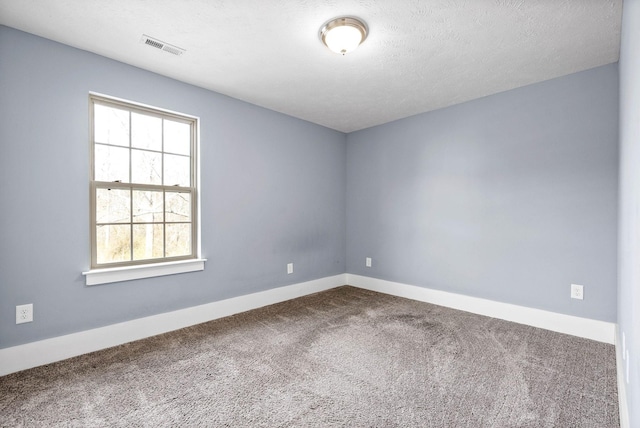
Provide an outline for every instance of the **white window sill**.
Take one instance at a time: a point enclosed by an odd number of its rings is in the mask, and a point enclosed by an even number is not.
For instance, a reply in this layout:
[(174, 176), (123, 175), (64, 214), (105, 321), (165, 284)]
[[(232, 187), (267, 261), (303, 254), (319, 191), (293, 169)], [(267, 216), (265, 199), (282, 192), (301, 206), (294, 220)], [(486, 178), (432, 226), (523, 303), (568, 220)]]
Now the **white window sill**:
[(82, 273), (86, 278), (86, 285), (94, 285), (125, 281), (191, 272), (200, 271), (204, 270), (204, 263), (207, 259), (193, 259), (180, 261), (161, 263), (131, 266), (100, 269), (95, 269)]

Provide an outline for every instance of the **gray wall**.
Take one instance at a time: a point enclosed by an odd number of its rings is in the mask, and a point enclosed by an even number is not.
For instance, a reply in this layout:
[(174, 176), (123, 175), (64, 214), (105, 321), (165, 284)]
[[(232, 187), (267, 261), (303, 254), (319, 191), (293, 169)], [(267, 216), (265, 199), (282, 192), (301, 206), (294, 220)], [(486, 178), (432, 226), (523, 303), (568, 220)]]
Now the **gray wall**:
[[(613, 64), (353, 133), (347, 136), (347, 272), (599, 320), (616, 321), (616, 271), (618, 148), (617, 142), (618, 100), (617, 64)], [(584, 284), (585, 301), (570, 300), (570, 283)], [(366, 256), (373, 257), (373, 268), (364, 267)]]
[[(623, 14), (623, 25), (619, 71), (620, 75), (620, 206), (619, 229), (618, 319), (620, 336), (624, 333), (626, 345), (630, 355), (629, 365), (630, 371), (627, 387), (627, 402), (630, 413), (630, 427), (640, 427), (640, 209), (640, 79), (640, 2), (636, 0), (625, 0)], [(618, 336), (618, 343), (622, 345), (622, 339)]]
[[(0, 265), (0, 348), (6, 347), (240, 295), (345, 272), (345, 135), (334, 131), (18, 31), (0, 25)], [(80, 273), (89, 268), (89, 180), (88, 91), (94, 91), (201, 117), (202, 255), (209, 259), (203, 272), (88, 287)], [(15, 325), (15, 305), (34, 303), (34, 323)], [(295, 262), (295, 274), (286, 275), (286, 262)]]
[[(0, 348), (346, 272), (380, 278), (607, 321), (616, 319), (617, 130), (617, 65), (610, 65), (346, 135), (5, 27), (0, 27), (0, 201)], [(99, 92), (201, 117), (202, 223), (202, 255), (209, 259), (203, 272), (90, 287), (86, 287), (81, 272), (89, 267), (88, 206), (88, 91)], [(35, 323), (14, 325), (15, 304), (35, 304)], [(568, 298), (570, 282), (585, 284), (585, 301)], [(295, 274), (286, 276), (285, 263), (295, 262)], [(367, 255), (374, 259), (374, 268), (363, 267)]]

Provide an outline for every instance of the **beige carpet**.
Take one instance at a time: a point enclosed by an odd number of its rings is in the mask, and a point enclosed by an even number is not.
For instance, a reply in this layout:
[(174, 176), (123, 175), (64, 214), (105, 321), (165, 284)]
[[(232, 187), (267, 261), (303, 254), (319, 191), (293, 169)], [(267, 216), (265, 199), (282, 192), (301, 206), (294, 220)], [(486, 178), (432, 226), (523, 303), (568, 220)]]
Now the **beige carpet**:
[(346, 286), (340, 288), (0, 378), (0, 426), (55, 426), (104, 427), (108, 426), (307, 427), (351, 426), (360, 427), (619, 427), (614, 346)]

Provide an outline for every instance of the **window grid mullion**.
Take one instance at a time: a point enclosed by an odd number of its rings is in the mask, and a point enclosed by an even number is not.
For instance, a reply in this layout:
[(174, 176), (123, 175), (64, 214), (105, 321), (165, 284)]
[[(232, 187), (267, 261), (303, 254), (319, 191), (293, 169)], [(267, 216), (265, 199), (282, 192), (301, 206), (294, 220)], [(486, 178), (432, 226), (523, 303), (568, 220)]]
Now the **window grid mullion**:
[[(130, 216), (129, 220), (130, 240), (130, 261), (134, 261), (134, 248), (133, 213), (133, 188), (129, 186), (129, 212)], [(132, 111), (130, 110), (128, 111), (129, 131), (129, 148), (128, 146), (129, 154), (129, 175), (128, 182), (132, 185), (133, 169), (132, 134)]]
[(166, 228), (166, 192), (164, 170), (165, 155), (164, 151), (165, 147), (164, 135), (165, 135), (164, 131), (165, 121), (163, 117), (162, 122), (161, 145), (162, 154), (161, 157), (161, 182), (163, 185), (163, 202), (162, 217), (163, 239), (163, 257), (167, 257), (167, 241), (166, 237), (167, 233)]
[(163, 193), (163, 223), (163, 256), (166, 257), (167, 255), (166, 248), (167, 250), (167, 239), (166, 218), (166, 190), (164, 190)]

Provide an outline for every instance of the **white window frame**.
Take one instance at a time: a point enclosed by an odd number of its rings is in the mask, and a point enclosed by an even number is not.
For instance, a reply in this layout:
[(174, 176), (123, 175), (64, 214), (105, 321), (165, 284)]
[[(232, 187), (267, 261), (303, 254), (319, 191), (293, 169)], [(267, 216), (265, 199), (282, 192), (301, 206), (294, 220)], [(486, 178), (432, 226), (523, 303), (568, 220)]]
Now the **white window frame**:
[[(86, 278), (86, 285), (92, 285), (169, 275), (204, 270), (204, 263), (206, 259), (201, 258), (200, 207), (199, 141), (199, 117), (184, 114), (105, 95), (91, 92), (89, 96), (90, 152), (90, 245), (91, 269), (83, 273)], [(191, 123), (192, 140), (191, 149), (191, 188), (179, 188), (191, 194), (191, 237), (192, 247), (191, 254), (186, 256), (116, 262), (107, 264), (98, 264), (96, 253), (97, 244), (96, 231), (96, 189), (108, 186), (129, 189), (154, 189), (175, 190), (175, 186), (149, 186), (132, 183), (109, 183), (96, 181), (94, 171), (94, 107), (95, 103), (144, 114)]]

